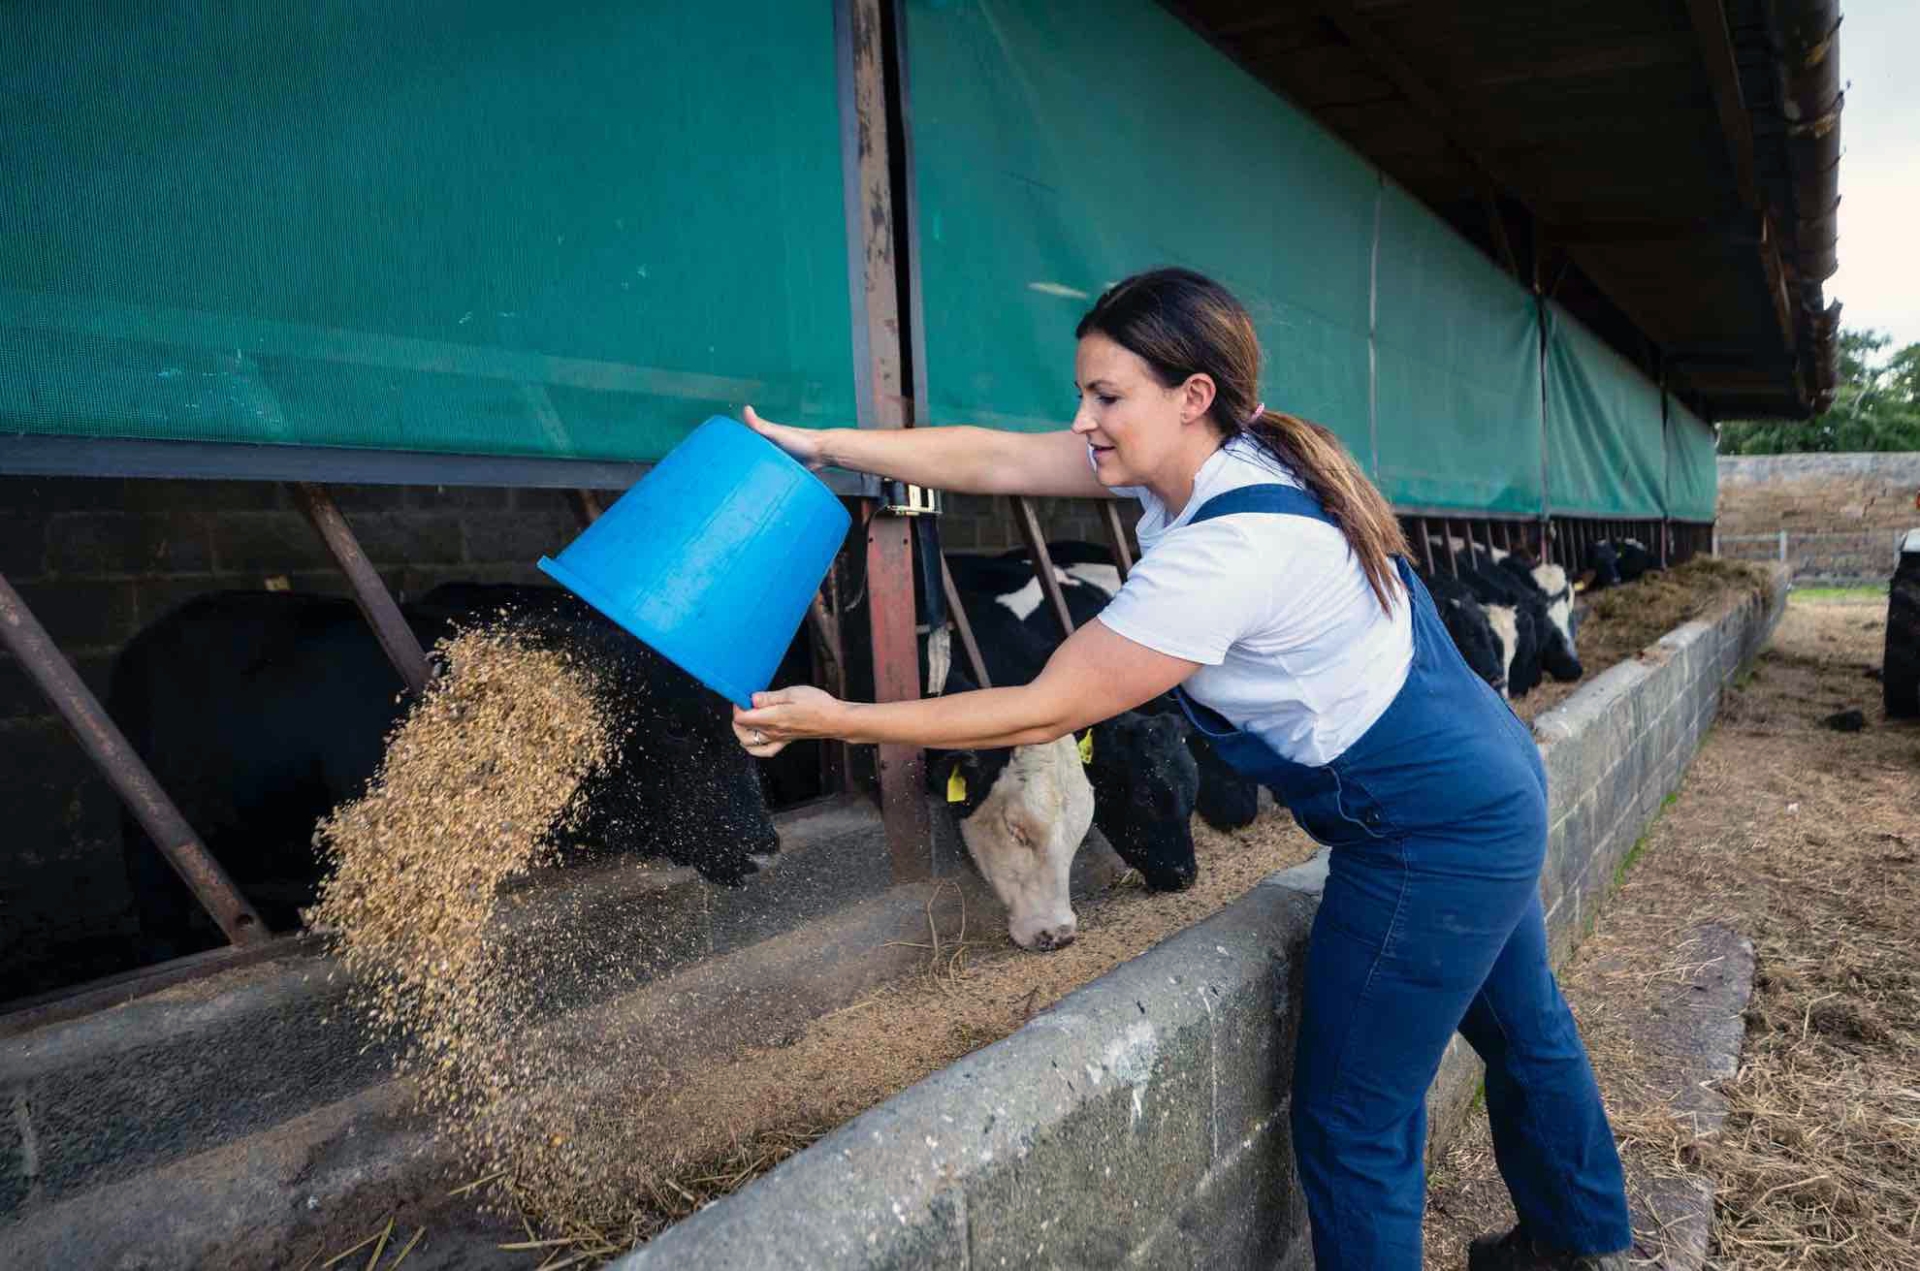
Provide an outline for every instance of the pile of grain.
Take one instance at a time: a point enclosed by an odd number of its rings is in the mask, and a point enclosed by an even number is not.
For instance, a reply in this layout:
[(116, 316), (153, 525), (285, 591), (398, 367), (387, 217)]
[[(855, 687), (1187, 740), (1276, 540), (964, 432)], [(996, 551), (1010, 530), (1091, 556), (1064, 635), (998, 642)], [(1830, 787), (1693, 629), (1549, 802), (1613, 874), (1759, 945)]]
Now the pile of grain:
[(566, 1209), (565, 1181), (579, 1175), (569, 1160), (569, 1109), (551, 1108), (557, 1093), (580, 1085), (566, 1068), (580, 1057), (528, 1043), (546, 1009), (542, 982), (572, 955), (565, 921), (556, 916), (545, 931), (503, 930), (501, 888), (554, 859), (556, 835), (583, 811), (577, 798), (584, 780), (611, 760), (619, 743), (599, 706), (596, 674), (569, 651), (504, 622), (453, 636), (437, 649), (451, 669), (425, 692), (390, 738), (382, 766), (362, 797), (335, 810), (315, 836), (330, 869), (309, 923), (329, 933), (337, 956), (354, 979), (350, 1000), (377, 1040), (395, 1046), (399, 1070), (413, 1079), (424, 1104), (477, 1173), (501, 1178), (530, 1207)]

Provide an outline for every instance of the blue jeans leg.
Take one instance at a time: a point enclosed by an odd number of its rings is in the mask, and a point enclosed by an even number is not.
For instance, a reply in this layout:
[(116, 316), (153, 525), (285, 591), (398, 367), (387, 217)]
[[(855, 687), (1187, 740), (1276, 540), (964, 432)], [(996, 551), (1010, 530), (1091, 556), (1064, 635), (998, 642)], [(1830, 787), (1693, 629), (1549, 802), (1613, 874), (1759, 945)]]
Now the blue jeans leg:
[(1512, 842), (1425, 837), (1335, 847), (1325, 892), (1310, 939), (1291, 1113), (1296, 1158), (1309, 1209), (1316, 1265), (1322, 1271), (1348, 1268), (1420, 1269), (1424, 1197), (1425, 1097), (1452, 1035), (1535, 896), (1542, 833), (1531, 825)]
[(1620, 1161), (1582, 1039), (1551, 971), (1542, 909), (1536, 896), (1469, 1008), (1459, 1030), (1487, 1063), (1486, 1098), (1497, 1162), (1522, 1224), (1533, 1239), (1549, 1247), (1573, 1253), (1606, 1253), (1628, 1248), (1632, 1238)]

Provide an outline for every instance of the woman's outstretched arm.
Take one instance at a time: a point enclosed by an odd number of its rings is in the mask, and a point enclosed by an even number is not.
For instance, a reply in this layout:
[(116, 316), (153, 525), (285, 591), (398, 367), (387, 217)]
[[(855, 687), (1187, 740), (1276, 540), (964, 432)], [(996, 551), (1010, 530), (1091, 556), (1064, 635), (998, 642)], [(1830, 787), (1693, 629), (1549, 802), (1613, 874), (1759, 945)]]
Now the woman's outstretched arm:
[(815, 469), (830, 466), (887, 477), (915, 485), (959, 493), (1088, 498), (1110, 497), (1110, 492), (1098, 482), (1089, 463), (1085, 441), (1069, 431), (1026, 433), (967, 426), (946, 426), (905, 429), (802, 429), (764, 421), (749, 405), (744, 422), (797, 459)]
[(1123, 637), (1097, 620), (1080, 628), (1055, 652), (1038, 678), (1025, 686), (987, 689), (919, 700), (875, 704), (842, 702), (816, 688), (801, 686), (755, 695), (753, 711), (734, 710), (734, 731), (742, 744), (755, 756), (770, 757), (792, 741), (813, 738), (835, 738), (858, 743), (908, 743), (945, 750), (1043, 743), (1120, 714), (1168, 691), (1191, 675), (1200, 664), (1163, 654)]

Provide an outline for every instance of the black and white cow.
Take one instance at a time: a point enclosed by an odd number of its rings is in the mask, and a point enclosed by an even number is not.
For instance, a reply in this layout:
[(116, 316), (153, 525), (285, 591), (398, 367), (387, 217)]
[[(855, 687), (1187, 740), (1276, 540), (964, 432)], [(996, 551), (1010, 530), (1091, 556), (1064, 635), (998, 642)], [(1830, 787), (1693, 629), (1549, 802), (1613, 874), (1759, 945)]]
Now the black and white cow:
[(1434, 574), (1457, 578), (1488, 611), (1488, 619), (1503, 622), (1495, 611), (1500, 608), (1512, 609), (1515, 627), (1507, 653), (1506, 692), (1509, 697), (1520, 698), (1541, 682), (1543, 673), (1561, 681), (1577, 680), (1584, 673), (1576, 652), (1572, 587), (1563, 568), (1555, 564), (1536, 564), (1529, 555), (1496, 548), (1490, 551), (1454, 538), (1434, 537), (1429, 540), (1435, 559)]
[[(1155, 890), (1184, 890), (1198, 877), (1190, 824), (1200, 786), (1199, 770), (1189, 748), (1184, 720), (1130, 710), (1090, 728), (1088, 775), (1094, 789), (1094, 820), (1117, 853)], [(991, 679), (997, 685), (1025, 684), (1038, 675), (1061, 640), (1057, 624), (1050, 630), (1027, 602), (1027, 587), (1039, 592), (1030, 567), (1018, 559), (954, 556), (948, 561)], [(1105, 594), (1058, 566), (1070, 606), (1087, 618), (1106, 602)]]
[[(405, 710), (401, 683), (354, 603), (335, 597), (271, 592), (227, 592), (198, 597), (143, 629), (119, 655), (111, 680), (108, 710), (213, 855), (274, 929), (296, 928), (299, 909), (312, 903), (322, 867), (311, 844), (316, 822), (338, 804), (359, 795), (381, 760), (386, 737)], [(425, 647), (457, 625), (509, 611), (534, 639), (571, 643), (607, 676), (613, 724), (625, 736), (619, 758), (582, 788), (586, 815), (569, 841), (579, 855), (655, 855), (695, 868), (709, 881), (736, 886), (757, 869), (753, 858), (779, 846), (752, 761), (736, 743), (726, 703), (569, 594), (555, 588), (452, 584), (402, 609)], [(123, 823), (123, 852), (148, 957), (167, 957), (217, 944), (219, 940), (161, 854), (131, 817)]]
[(1471, 670), (1504, 696), (1509, 696), (1508, 679), (1519, 640), (1517, 610), (1507, 605), (1484, 605), (1463, 581), (1444, 574), (1422, 577), (1444, 626)]
[[(1094, 817), (1095, 795), (1075, 741), (1070, 735), (1048, 743), (970, 750), (928, 750), (926, 760), (929, 793), (954, 816), (966, 850), (1007, 910), (1010, 937), (1022, 948), (1046, 952), (1073, 942), (1078, 922), (1071, 906), (1069, 882), (1071, 863)], [(978, 686), (954, 661), (951, 630), (943, 628), (921, 637), (921, 675), (930, 697), (970, 690)]]

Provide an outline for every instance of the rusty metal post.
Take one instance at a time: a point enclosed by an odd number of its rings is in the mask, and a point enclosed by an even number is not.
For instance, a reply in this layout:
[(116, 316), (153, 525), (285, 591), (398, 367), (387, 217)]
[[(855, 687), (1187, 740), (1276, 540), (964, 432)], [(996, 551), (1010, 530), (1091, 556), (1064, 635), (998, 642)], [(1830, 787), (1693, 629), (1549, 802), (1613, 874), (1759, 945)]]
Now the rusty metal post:
[(1064, 637), (1072, 635), (1075, 628), (1064, 594), (1054, 570), (1036, 510), (1031, 499), (1025, 496), (1012, 496), (1018, 528), (1027, 546), (1034, 573), (1043, 595), (1051, 606)]
[(291, 485), (296, 501), (346, 576), (356, 602), (407, 688), (416, 695), (424, 690), (429, 678), (428, 662), (417, 638), (406, 622), (386, 586), (365, 555), (325, 486), (305, 482)]
[[(964, 605), (955, 585), (943, 553), (939, 563), (942, 587), (953, 622), (958, 631), (975, 680), (980, 688), (989, 688), (993, 686), (982, 657)], [(929, 689), (937, 691), (938, 687), (929, 685)]]
[(1102, 516), (1120, 579), (1123, 583), (1130, 573), (1133, 559), (1126, 530), (1120, 519), (1115, 499), (1101, 500)]
[[(896, 163), (903, 162), (903, 141), (889, 116), (887, 15), (891, 0), (836, 0), (834, 9), (840, 85), (842, 162), (854, 331), (857, 424), (862, 428), (895, 429), (909, 427), (910, 374), (901, 290), (904, 244), (893, 196)], [(875, 695), (877, 701), (914, 700), (920, 695), (911, 519), (876, 513), (866, 520), (866, 574)], [(888, 744), (878, 746), (878, 777), (894, 882), (922, 881), (933, 874), (930, 808), (924, 794), (924, 754), (919, 746)]]
[(0, 639), (23, 666), (162, 853), (233, 944), (251, 945), (268, 939), (271, 933), (182, 817), (130, 743), (109, 718), (99, 702), (5, 578), (0, 575)]

